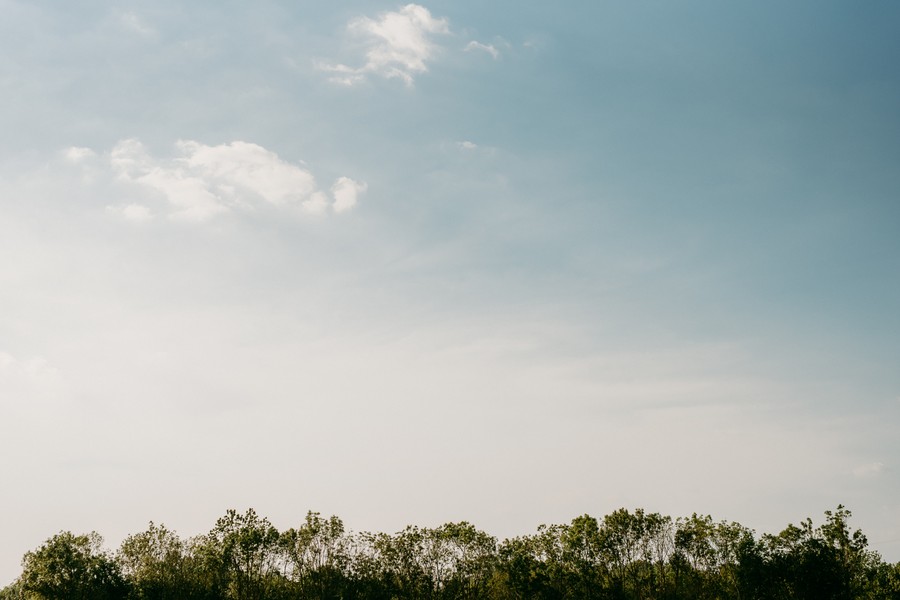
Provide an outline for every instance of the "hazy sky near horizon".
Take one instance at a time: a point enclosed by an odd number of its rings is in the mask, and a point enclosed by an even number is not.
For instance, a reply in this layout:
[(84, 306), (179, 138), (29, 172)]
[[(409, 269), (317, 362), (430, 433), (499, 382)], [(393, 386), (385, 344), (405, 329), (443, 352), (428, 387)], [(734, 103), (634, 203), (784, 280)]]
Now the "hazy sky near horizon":
[(892, 2), (589, 2), (549, 3), (437, 1), (410, 5), (374, 2), (81, 2), (0, 0), (0, 468), (4, 490), (0, 515), (0, 586), (18, 575), (20, 556), (59, 530), (98, 531), (113, 545), (153, 519), (187, 536), (206, 532), (228, 508), (254, 508), (281, 529), (299, 524), (308, 509), (341, 516), (350, 528), (388, 531), (465, 519), (499, 537), (530, 533), (539, 524), (637, 506), (679, 517), (696, 511), (771, 532), (844, 503), (884, 557), (900, 561), (900, 39), (900, 5)]

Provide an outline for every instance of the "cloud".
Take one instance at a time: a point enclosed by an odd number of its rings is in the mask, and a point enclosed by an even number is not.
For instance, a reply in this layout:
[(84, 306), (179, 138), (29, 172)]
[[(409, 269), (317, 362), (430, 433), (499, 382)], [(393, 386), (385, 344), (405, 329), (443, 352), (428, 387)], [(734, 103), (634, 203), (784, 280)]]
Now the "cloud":
[(83, 147), (74, 147), (74, 146), (65, 150), (64, 153), (65, 158), (69, 163), (77, 164), (96, 156), (95, 152), (89, 148)]
[[(297, 208), (309, 214), (323, 214), (330, 206), (336, 213), (352, 209), (366, 185), (345, 177), (338, 178), (332, 189), (333, 201), (318, 189), (314, 176), (307, 169), (283, 160), (276, 154), (256, 144), (240, 141), (212, 146), (189, 140), (181, 140), (175, 143), (175, 156), (167, 159), (153, 158), (138, 139), (126, 139), (117, 143), (108, 156), (110, 170), (119, 181), (145, 188), (164, 198), (168, 204), (167, 217), (180, 220), (202, 222), (235, 210), (251, 210), (266, 205), (282, 208)], [(130, 221), (145, 221), (153, 217), (147, 205), (133, 202), (123, 206), (108, 206), (107, 209)]]
[(367, 184), (357, 182), (347, 177), (340, 177), (334, 184), (331, 189), (334, 200), (333, 210), (338, 213), (350, 210), (356, 205), (359, 194), (363, 193), (367, 188)]
[(328, 197), (322, 192), (315, 192), (306, 200), (301, 204), (304, 210), (309, 213), (318, 215), (327, 212), (329, 205)]
[(183, 155), (183, 161), (191, 171), (199, 174), (204, 181), (220, 182), (219, 186), (223, 192), (233, 193), (232, 185), (255, 194), (273, 205), (284, 205), (297, 198), (306, 197), (316, 191), (315, 179), (309, 171), (281, 160), (276, 154), (256, 144), (239, 141), (217, 146), (208, 146), (192, 141), (179, 141), (176, 145)]
[(456, 151), (465, 155), (469, 155), (474, 154), (481, 157), (491, 157), (497, 154), (497, 148), (490, 146), (483, 146), (470, 140), (462, 140), (453, 143), (453, 147)]
[(476, 51), (484, 51), (491, 55), (495, 60), (499, 58), (500, 54), (499, 50), (494, 45), (488, 44), (484, 44), (474, 40), (473, 40), (468, 43), (464, 49), (465, 52)]
[(412, 85), (415, 75), (428, 71), (427, 62), (433, 58), (437, 47), (431, 38), (434, 34), (449, 34), (449, 27), (446, 18), (434, 18), (426, 8), (415, 4), (408, 4), (398, 11), (384, 13), (377, 18), (361, 17), (350, 22), (348, 29), (351, 35), (367, 40), (365, 65), (358, 67), (353, 67), (343, 64), (317, 64), (320, 70), (333, 73), (332, 81), (346, 85), (352, 85), (364, 81), (367, 75), (372, 74), (387, 78), (399, 78), (407, 85)]
[(227, 211), (226, 198), (217, 195), (215, 183), (204, 179), (190, 169), (189, 163), (190, 157), (177, 158), (169, 164), (153, 159), (137, 139), (128, 139), (120, 142), (114, 147), (110, 155), (110, 165), (121, 180), (146, 186), (162, 194), (168, 201), (174, 210), (170, 215), (174, 218), (193, 221), (203, 221)]

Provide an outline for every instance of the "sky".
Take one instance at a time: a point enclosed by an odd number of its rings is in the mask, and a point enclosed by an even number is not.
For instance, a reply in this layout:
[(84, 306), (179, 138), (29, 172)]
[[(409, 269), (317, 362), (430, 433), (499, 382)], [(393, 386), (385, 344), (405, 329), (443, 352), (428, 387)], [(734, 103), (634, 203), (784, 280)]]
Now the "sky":
[(254, 508), (280, 529), (298, 525), (309, 509), (340, 516), (350, 530), (388, 531), (466, 520), (500, 538), (531, 533), (539, 525), (640, 507), (676, 517), (698, 512), (770, 533), (844, 503), (876, 552), (900, 561), (900, 73), (900, 5), (893, 2), (573, 2), (441, 1), (406, 5), (370, 1), (296, 2), (0, 1), (0, 475), (0, 585), (17, 577), (21, 555), (60, 530), (101, 532), (111, 549), (152, 520), (188, 536), (205, 533), (227, 509)]

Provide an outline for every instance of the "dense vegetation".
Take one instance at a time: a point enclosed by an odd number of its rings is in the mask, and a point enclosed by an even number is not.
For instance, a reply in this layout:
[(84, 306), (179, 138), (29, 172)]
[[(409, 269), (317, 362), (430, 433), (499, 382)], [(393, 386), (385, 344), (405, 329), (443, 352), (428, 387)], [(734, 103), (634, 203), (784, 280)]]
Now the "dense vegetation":
[(311, 511), (299, 527), (280, 532), (251, 509), (242, 514), (229, 510), (208, 533), (186, 541), (164, 526), (151, 523), (146, 531), (128, 536), (115, 554), (103, 550), (100, 535), (61, 532), (24, 556), (22, 576), (0, 592), (0, 599), (97, 600), (426, 599), (816, 599), (900, 599), (900, 564), (890, 565), (868, 549), (865, 535), (848, 527), (849, 511), (839, 505), (818, 528), (808, 519), (777, 534), (756, 535), (738, 523), (716, 522), (706, 515), (675, 519), (658, 514), (620, 509), (599, 520), (587, 515), (575, 518), (569, 525), (540, 526), (535, 534), (499, 541), (464, 521), (431, 529), (411, 526), (395, 534), (347, 532), (338, 517), (325, 518)]

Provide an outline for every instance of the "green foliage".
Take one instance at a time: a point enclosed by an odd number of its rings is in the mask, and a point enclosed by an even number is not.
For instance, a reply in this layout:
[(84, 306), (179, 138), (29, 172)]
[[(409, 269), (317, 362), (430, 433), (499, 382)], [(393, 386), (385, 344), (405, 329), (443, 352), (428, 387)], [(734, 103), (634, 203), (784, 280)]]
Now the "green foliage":
[(280, 532), (252, 509), (242, 514), (229, 510), (206, 535), (186, 541), (164, 526), (151, 523), (146, 531), (126, 537), (114, 558), (102, 550), (98, 534), (78, 536), (63, 531), (24, 557), (22, 577), (0, 592), (0, 600), (72, 599), (187, 600), (476, 600), (560, 600), (564, 599), (643, 600), (707, 599), (724, 600), (900, 600), (900, 565), (887, 564), (867, 548), (866, 536), (849, 528), (850, 511), (839, 505), (817, 528), (810, 519), (758, 538), (742, 525), (695, 514), (675, 520), (657, 513), (619, 509), (599, 519), (585, 514), (564, 525), (540, 525), (536, 533), (501, 541), (463, 521), (434, 528), (408, 527), (394, 534), (346, 532), (341, 519), (310, 512), (299, 526)]
[(25, 593), (21, 584), (21, 580), (17, 580), (4, 588), (0, 590), (0, 600), (25, 600)]
[(102, 538), (96, 533), (76, 536), (70, 532), (62, 532), (49, 539), (37, 550), (26, 553), (23, 559), (23, 572), (20, 579), (22, 589), (27, 597), (48, 600), (117, 600), (127, 597), (128, 587), (118, 564), (102, 550)]
[(151, 522), (146, 531), (128, 536), (121, 545), (117, 555), (117, 559), (125, 575), (132, 584), (132, 600), (202, 600), (218, 597), (210, 588), (210, 578), (202, 561), (194, 554), (192, 545), (180, 539), (175, 532)]
[(343, 597), (344, 572), (348, 569), (351, 563), (351, 548), (341, 520), (335, 516), (325, 519), (319, 513), (310, 511), (307, 515), (304, 523), (296, 529), (292, 528), (282, 533), (279, 542), (284, 558), (286, 582), (283, 587), (293, 590), (299, 597), (334, 598)]
[(271, 592), (280, 587), (279, 534), (266, 518), (260, 518), (252, 508), (242, 515), (231, 509), (218, 520), (212, 530), (197, 542), (195, 550), (199, 555), (204, 572), (208, 574), (210, 587), (230, 600), (262, 600), (269, 597)]

